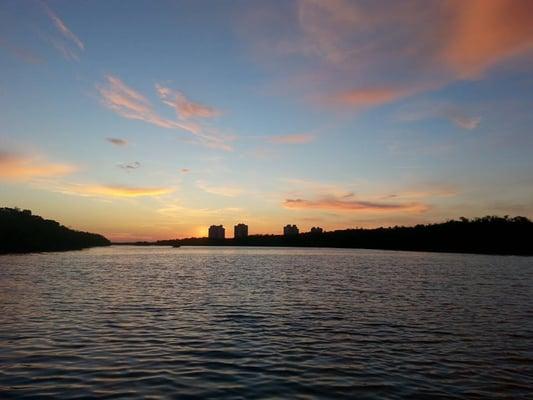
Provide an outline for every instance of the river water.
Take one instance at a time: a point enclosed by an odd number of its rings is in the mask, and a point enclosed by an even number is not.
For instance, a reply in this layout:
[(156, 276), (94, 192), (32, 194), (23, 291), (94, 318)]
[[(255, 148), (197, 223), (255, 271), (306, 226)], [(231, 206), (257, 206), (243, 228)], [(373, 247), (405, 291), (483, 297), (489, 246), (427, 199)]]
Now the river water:
[(60, 253), (0, 256), (0, 398), (191, 398), (356, 398), (360, 399), (533, 398), (533, 258), (473, 255), (337, 249), (183, 247), (178, 249), (159, 247), (147, 248), (121, 246)]

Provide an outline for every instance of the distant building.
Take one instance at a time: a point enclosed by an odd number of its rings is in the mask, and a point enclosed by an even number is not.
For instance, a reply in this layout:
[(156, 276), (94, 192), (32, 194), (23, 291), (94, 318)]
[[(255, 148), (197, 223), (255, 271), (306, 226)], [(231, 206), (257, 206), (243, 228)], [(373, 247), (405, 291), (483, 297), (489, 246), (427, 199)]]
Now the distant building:
[(299, 230), (296, 225), (292, 225), (288, 224), (290, 225), (286, 225), (283, 229), (284, 236), (298, 235), (299, 234)]
[(234, 238), (236, 239), (240, 239), (247, 238), (248, 236), (248, 227), (246, 224), (240, 223), (234, 226)]
[(310, 233), (318, 234), (323, 233), (323, 229), (320, 227), (312, 227), (310, 231)]
[(225, 228), (221, 225), (213, 225), (209, 227), (209, 231), (208, 235), (209, 239), (224, 239), (225, 237)]

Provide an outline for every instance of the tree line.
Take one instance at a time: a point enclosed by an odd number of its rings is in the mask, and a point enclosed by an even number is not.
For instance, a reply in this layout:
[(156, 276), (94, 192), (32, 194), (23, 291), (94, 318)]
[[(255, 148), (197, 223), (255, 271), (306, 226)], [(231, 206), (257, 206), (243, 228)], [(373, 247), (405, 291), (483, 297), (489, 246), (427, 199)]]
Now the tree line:
[(77, 250), (90, 247), (111, 245), (110, 241), (101, 235), (92, 233), (73, 230), (66, 227), (53, 220), (48, 220), (34, 214), (29, 210), (21, 210), (17, 208), (0, 208), (0, 253), (22, 253), (31, 252), (54, 251)]
[(533, 222), (524, 216), (510, 217), (487, 216), (479, 218), (469, 219), (462, 217), (457, 220), (450, 220), (442, 223), (424, 224), (409, 227), (399, 226), (368, 229), (363, 228), (329, 231), (321, 233), (302, 233), (294, 236), (272, 235), (252, 235), (243, 239), (233, 239), (213, 240), (206, 238), (193, 238), (162, 241), (152, 243), (157, 244), (244, 246), (284, 246), (358, 248), (422, 251), (499, 254), (533, 255)]

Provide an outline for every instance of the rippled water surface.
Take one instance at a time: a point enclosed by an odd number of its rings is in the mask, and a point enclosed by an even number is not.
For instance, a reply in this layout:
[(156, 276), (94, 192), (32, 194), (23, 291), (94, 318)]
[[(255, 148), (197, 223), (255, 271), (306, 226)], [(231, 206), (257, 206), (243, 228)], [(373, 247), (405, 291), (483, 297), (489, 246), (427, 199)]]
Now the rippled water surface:
[(533, 398), (533, 313), (532, 309), (533, 267), (532, 258), (331, 249), (243, 248), (151, 248), (113, 247), (74, 252), (0, 256), (0, 398), (86, 398), (90, 397), (185, 398), (422, 398)]

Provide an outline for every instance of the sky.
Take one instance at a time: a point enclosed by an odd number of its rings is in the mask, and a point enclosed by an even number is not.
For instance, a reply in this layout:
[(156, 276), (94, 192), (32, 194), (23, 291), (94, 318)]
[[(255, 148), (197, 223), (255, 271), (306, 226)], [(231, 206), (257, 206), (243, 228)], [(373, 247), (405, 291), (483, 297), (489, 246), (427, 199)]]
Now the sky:
[(76, 229), (101, 233), (115, 241), (144, 240), (206, 236), (210, 224), (223, 224), (230, 238), (236, 223), (248, 223), (250, 234), (281, 233), (284, 224), (297, 224), (302, 232), (319, 225), (326, 230), (438, 222), (453, 218), (492, 215), (533, 216), (533, 2), (528, 0), (359, 1), (335, 0), (231, 1), (5, 0), (0, 3), (0, 206), (25, 208)]

